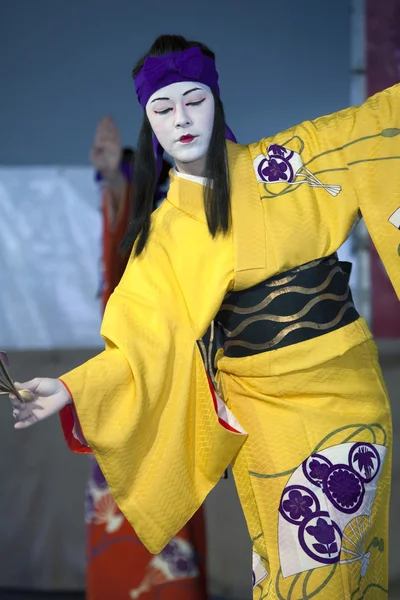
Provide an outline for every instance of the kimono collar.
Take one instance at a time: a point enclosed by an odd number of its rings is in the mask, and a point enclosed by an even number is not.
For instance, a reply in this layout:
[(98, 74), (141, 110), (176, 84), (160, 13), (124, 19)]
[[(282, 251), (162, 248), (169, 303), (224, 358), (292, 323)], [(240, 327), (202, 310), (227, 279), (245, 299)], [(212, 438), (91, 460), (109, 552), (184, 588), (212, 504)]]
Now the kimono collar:
[(203, 222), (206, 222), (206, 218), (204, 210), (203, 195), (203, 178), (195, 178), (199, 180), (198, 182), (192, 178), (188, 179), (187, 176), (179, 174), (174, 169), (170, 171), (170, 185), (166, 199), (177, 208), (186, 213)]
[[(166, 200), (181, 210), (202, 221), (207, 222), (204, 210), (203, 191), (205, 183), (205, 178), (178, 173), (175, 168), (170, 171), (170, 185)], [(231, 195), (233, 192), (233, 180), (231, 174), (235, 170), (237, 163), (237, 158), (239, 154), (252, 169), (252, 166), (247, 147), (242, 146), (228, 140), (226, 142), (228, 165), (231, 183)]]

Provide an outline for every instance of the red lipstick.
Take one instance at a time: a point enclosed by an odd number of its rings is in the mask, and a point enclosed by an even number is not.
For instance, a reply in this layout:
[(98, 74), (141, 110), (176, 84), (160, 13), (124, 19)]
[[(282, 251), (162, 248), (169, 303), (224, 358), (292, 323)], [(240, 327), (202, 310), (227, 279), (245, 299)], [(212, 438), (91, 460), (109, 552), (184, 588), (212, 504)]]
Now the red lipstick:
[(183, 135), (180, 139), (179, 137), (179, 142), (184, 143), (188, 143), (192, 142), (195, 138), (196, 137), (190, 134), (185, 134), (187, 135)]

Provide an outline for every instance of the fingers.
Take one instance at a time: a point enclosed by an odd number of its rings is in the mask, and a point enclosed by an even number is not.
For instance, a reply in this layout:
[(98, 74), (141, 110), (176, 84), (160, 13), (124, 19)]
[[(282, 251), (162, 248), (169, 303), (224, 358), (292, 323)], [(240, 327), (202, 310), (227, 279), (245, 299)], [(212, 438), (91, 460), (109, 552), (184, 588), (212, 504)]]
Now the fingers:
[(109, 113), (102, 118), (100, 122), (107, 123), (105, 124), (111, 125), (115, 127), (115, 122), (113, 118)]
[[(36, 397), (34, 393), (28, 390), (24, 389), (20, 390), (19, 391), (19, 397), (18, 397), (13, 394), (9, 394), (9, 398), (13, 406), (19, 406), (23, 407), (24, 403), (35, 401)], [(22, 402), (21, 400), (22, 397)]]
[(118, 129), (114, 120), (110, 115), (106, 115), (99, 121), (98, 126), (98, 131), (105, 131), (118, 132)]
[(32, 392), (36, 391), (40, 383), (40, 378), (35, 378), (33, 379), (23, 383), (17, 382), (14, 383), (15, 387), (18, 391), (23, 390), (28, 390)]
[[(24, 405), (22, 409), (16, 407), (13, 411), (13, 416), (16, 422), (14, 425), (14, 429), (22, 429), (32, 425), (41, 420), (36, 413), (29, 409)], [(42, 409), (42, 407), (38, 407), (38, 409)]]
[(31, 415), (30, 417), (22, 421), (17, 421), (14, 425), (15, 430), (24, 429), (34, 424), (37, 420), (34, 416), (35, 415)]
[(24, 407), (24, 402), (23, 402), (18, 398), (15, 396), (11, 396), (11, 395), (9, 396), (11, 404), (12, 405), (14, 409), (22, 410)]
[(94, 146), (96, 147), (111, 144), (113, 147), (114, 145), (121, 146), (121, 138), (119, 132), (114, 123), (109, 123), (105, 124), (100, 124), (97, 130), (94, 140)]

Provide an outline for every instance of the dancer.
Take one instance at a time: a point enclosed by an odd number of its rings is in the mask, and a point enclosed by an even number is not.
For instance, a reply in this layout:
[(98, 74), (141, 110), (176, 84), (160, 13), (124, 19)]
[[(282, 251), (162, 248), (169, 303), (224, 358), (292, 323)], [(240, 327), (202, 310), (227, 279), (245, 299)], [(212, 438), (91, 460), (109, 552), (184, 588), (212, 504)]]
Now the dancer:
[[(362, 214), (395, 288), (400, 292), (399, 245), (400, 85), (383, 91), (360, 106), (307, 122), (248, 146), (237, 145), (225, 123), (213, 53), (203, 45), (177, 36), (161, 36), (134, 69), (135, 88), (144, 113), (135, 162), (137, 203), (126, 244), (134, 244), (124, 276), (108, 302), (102, 325), (105, 351), (57, 380), (41, 378), (19, 385), (33, 392), (35, 401), (25, 404), (13, 399), (16, 429), (26, 427), (61, 410), (63, 429), (72, 450), (94, 452), (118, 506), (151, 552), (159, 552), (195, 512), (231, 463), (253, 545), (253, 598), (290, 599), (295, 597), (339, 600), (387, 592), (388, 516), (392, 430), (389, 402), (371, 333), (353, 304), (347, 274), (335, 255)], [(198, 341), (214, 319), (223, 343), (216, 357), (216, 392), (207, 374)], [(167, 200), (151, 215), (152, 196), (164, 149), (176, 161)], [(266, 96), (266, 107), (271, 111), (274, 101)]]

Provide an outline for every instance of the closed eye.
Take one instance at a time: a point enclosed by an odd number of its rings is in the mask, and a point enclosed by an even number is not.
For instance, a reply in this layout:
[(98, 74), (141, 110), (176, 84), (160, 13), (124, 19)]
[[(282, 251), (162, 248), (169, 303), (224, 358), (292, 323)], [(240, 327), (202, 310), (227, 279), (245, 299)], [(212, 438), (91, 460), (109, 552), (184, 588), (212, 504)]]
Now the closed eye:
[(162, 115), (166, 114), (172, 110), (174, 110), (170, 107), (160, 111), (153, 111), (157, 114)]
[(201, 104), (205, 101), (206, 98), (203, 98), (203, 99), (199, 101), (191, 102), (187, 103), (187, 106), (197, 106)]

